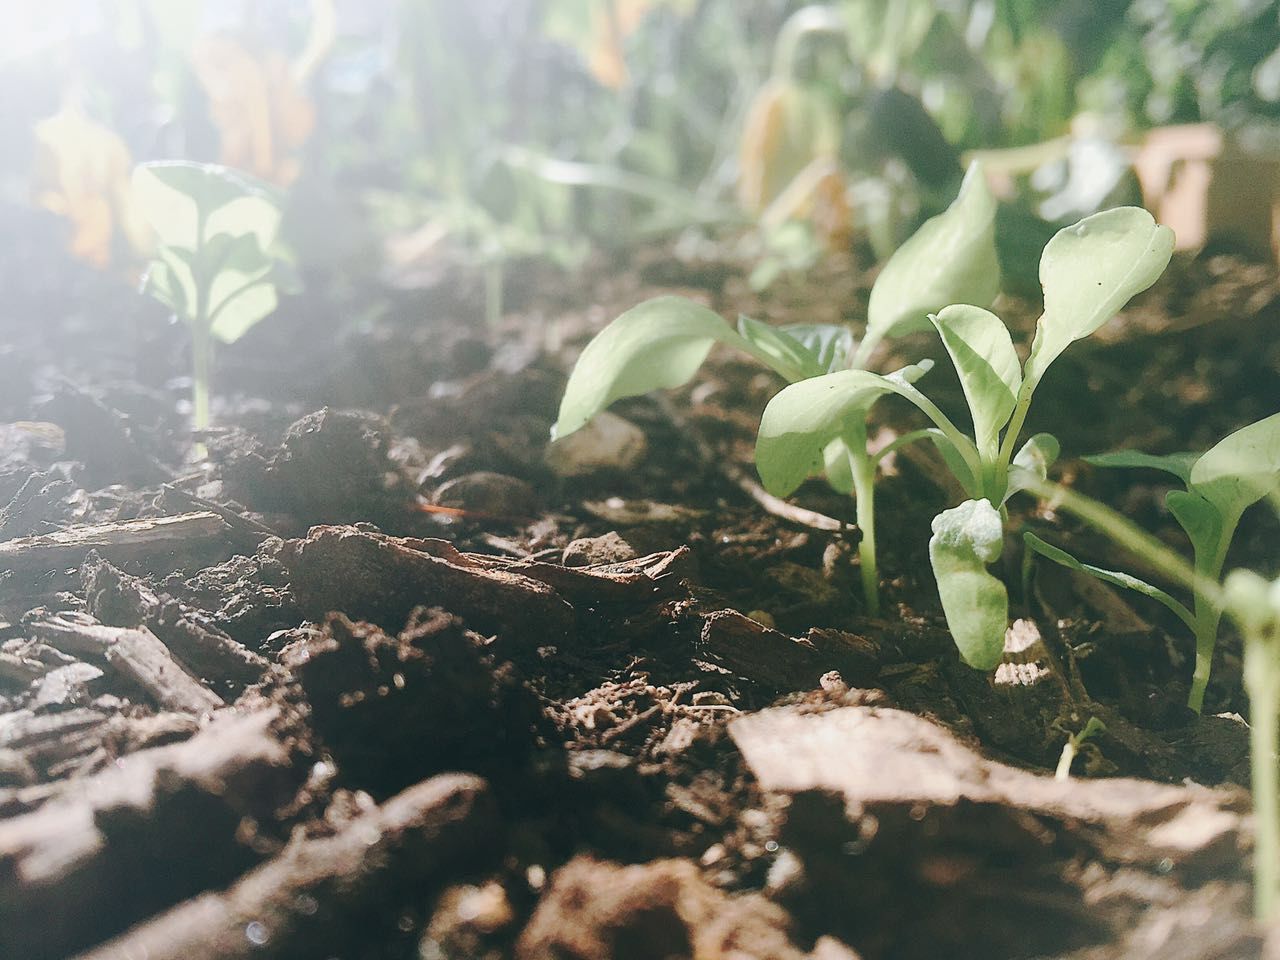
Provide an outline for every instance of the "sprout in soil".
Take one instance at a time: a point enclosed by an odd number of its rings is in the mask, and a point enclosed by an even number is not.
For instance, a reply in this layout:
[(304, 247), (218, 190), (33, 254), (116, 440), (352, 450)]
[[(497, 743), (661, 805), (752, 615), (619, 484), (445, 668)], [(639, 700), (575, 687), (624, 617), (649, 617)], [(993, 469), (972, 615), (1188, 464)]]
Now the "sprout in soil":
[[(1271, 920), (1280, 913), (1280, 669), (1280, 579), (1270, 583), (1252, 571), (1234, 570), (1221, 585), (1204, 574), (1198, 557), (1194, 566), (1173, 548), (1144, 531), (1126, 517), (1080, 493), (1046, 480), (1038, 480), (1027, 489), (1052, 502), (1055, 508), (1079, 518), (1161, 574), (1190, 591), (1212, 609), (1226, 613), (1236, 622), (1244, 640), (1244, 686), (1250, 702), (1249, 721), (1255, 836), (1255, 912), (1261, 920)], [(1258, 440), (1274, 449), (1276, 415), (1237, 432), (1212, 449), (1249, 450), (1244, 460), (1217, 454), (1196, 478), (1193, 472), (1189, 487), (1199, 480), (1209, 485), (1214, 511), (1260, 489), (1280, 508), (1280, 475), (1272, 459), (1270, 469), (1252, 469), (1268, 462), (1258, 449)], [(1055, 560), (1161, 599), (1155, 589), (1128, 576), (1085, 566), (1059, 550)], [(1215, 478), (1203, 471), (1227, 468)], [(1243, 434), (1253, 442), (1243, 443), (1238, 438)]]
[[(692, 379), (716, 343), (726, 344), (757, 359), (796, 387), (851, 376), (857, 381), (862, 371), (842, 368), (863, 366), (881, 341), (917, 329), (928, 329), (928, 311), (958, 300), (989, 304), (998, 292), (999, 276), (994, 237), (995, 203), (976, 164), (968, 172), (957, 197), (948, 210), (926, 222), (884, 265), (871, 292), (865, 336), (855, 351), (850, 331), (842, 325), (798, 325), (776, 327), (742, 316), (737, 331), (712, 310), (684, 298), (669, 296), (648, 300), (618, 317), (587, 345), (570, 376), (553, 433), (557, 438), (570, 434), (618, 399), (682, 385)], [(844, 400), (835, 427), (823, 443), (820, 458), (807, 458), (783, 478), (770, 474), (765, 484), (788, 495), (809, 476), (823, 472), (833, 489), (856, 496), (860, 562), (866, 610), (876, 616), (879, 607), (874, 514), (874, 482), (877, 465), (890, 451), (927, 435), (922, 431), (902, 437), (874, 456), (867, 451), (866, 415), (872, 403), (887, 390), (875, 389)], [(879, 381), (907, 384), (928, 370), (927, 363), (904, 369)]]
[[(1084, 458), (1097, 466), (1160, 469), (1177, 477), (1186, 489), (1170, 491), (1165, 501), (1170, 511), (1187, 534), (1192, 546), (1197, 583), (1216, 585), (1221, 578), (1226, 555), (1244, 510), (1274, 492), (1280, 480), (1280, 413), (1249, 425), (1225, 438), (1203, 455), (1185, 454), (1154, 456), (1130, 450)], [(1023, 535), (1028, 548), (1023, 571), (1036, 554), (1112, 583), (1146, 594), (1164, 605), (1189, 627), (1195, 639), (1196, 657), (1188, 707), (1201, 712), (1223, 610), (1213, 593), (1193, 586), (1191, 609), (1156, 586), (1130, 575), (1089, 565), (1029, 533)]]
[(1073, 342), (1093, 333), (1163, 272), (1172, 254), (1173, 233), (1139, 208), (1119, 208), (1094, 215), (1058, 232), (1044, 248), (1039, 267), (1045, 306), (1026, 364), (1020, 364), (1007, 328), (997, 316), (975, 305), (951, 305), (930, 316), (958, 373), (972, 418), (973, 438), (962, 432), (936, 405), (911, 384), (923, 370), (917, 365), (884, 377), (862, 370), (841, 371), (791, 385), (774, 397), (762, 417), (755, 458), (766, 489), (776, 494), (788, 493), (821, 461), (831, 442), (843, 436), (877, 396), (893, 392), (913, 402), (935, 425), (924, 433), (933, 439), (969, 500), (934, 517), (929, 551), (944, 613), (962, 658), (974, 668), (992, 670), (1002, 658), (1008, 614), (1006, 586), (986, 569), (1001, 556), (1007, 498), (1043, 478), (1058, 452), (1058, 441), (1046, 434), (1035, 435), (1014, 453), (1035, 390), (1052, 362)]
[(173, 310), (191, 328), (192, 340), (194, 430), (198, 432), (209, 427), (209, 393), (212, 340), (232, 343), (277, 307), (277, 289), (283, 286), (285, 266), (273, 250), (282, 217), (279, 202), (270, 188), (245, 174), (215, 165), (176, 161), (144, 163), (133, 171), (134, 197), (156, 235), (156, 252), (143, 280), (142, 289)]

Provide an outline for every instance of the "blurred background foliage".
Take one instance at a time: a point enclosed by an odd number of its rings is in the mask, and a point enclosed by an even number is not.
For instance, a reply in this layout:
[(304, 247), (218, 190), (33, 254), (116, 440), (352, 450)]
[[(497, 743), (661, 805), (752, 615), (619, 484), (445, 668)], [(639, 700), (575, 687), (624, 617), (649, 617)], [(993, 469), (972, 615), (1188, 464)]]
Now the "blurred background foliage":
[(592, 252), (679, 236), (686, 250), (713, 246), (751, 260), (759, 286), (826, 253), (866, 243), (880, 257), (953, 195), (966, 157), (979, 150), (1003, 184), (1005, 233), (1015, 251), (1054, 227), (1137, 191), (1129, 163), (1144, 131), (1161, 125), (1209, 122), (1268, 151), (1280, 126), (1280, 0), (837, 0), (816, 6), (783, 0), (472, 0), (49, 0), (9, 6), (0, 36), (0, 90), (6, 122), (0, 168), (3, 231), (16, 253), (2, 273), (13, 280), (43, 243), (115, 277), (132, 277), (150, 242), (129, 204), (128, 171), (140, 160), (184, 158), (225, 163), (287, 189), (286, 233), (304, 272), (372, 270), (394, 285), (414, 286), (453, 268), (483, 276), (491, 315), (500, 310), (503, 268), (515, 259), (534, 258), (572, 269)]

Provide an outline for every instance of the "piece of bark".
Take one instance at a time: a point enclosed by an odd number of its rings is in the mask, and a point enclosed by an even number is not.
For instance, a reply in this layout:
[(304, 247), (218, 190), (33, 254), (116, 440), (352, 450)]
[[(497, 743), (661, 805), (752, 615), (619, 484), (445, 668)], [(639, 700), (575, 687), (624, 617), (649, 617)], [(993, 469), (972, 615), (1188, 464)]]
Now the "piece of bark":
[(84, 615), (65, 614), (34, 622), (31, 626), (33, 634), (65, 651), (98, 660), (143, 690), (161, 708), (199, 714), (218, 709), (226, 704), (218, 695), (199, 683), (152, 632), (145, 627), (129, 628), (105, 626)]
[(618, 563), (580, 567), (462, 552), (444, 539), (406, 538), (399, 541), (406, 547), (437, 557), (455, 565), (479, 570), (500, 571), (516, 574), (544, 583), (571, 600), (579, 598), (620, 600), (627, 599), (650, 600), (656, 595), (666, 596), (678, 590), (679, 572), (690, 563), (691, 554), (687, 546)]
[(91, 614), (106, 623), (118, 626), (150, 628), (194, 674), (206, 680), (229, 684), (238, 693), (245, 685), (259, 682), (269, 665), (265, 658), (251, 651), (211, 623), (206, 615), (170, 598), (162, 598), (140, 578), (124, 573), (94, 553), (90, 553), (80, 571), (82, 587)]
[(61, 958), (120, 933), (130, 925), (203, 890), (225, 884), (263, 858), (261, 845), (241, 842), (248, 824), (272, 822), (275, 810), (292, 798), (307, 765), (301, 761), (299, 739), (275, 728), (282, 723), (278, 710), (266, 709), (244, 716), (228, 711), (193, 738), (182, 743), (140, 751), (73, 785), (32, 813), (0, 821), (0, 957), (45, 960)]
[(458, 873), (473, 874), (495, 865), (499, 856), (500, 824), (496, 805), (483, 779), (452, 773), (418, 783), (329, 837), (296, 841), (275, 858), (244, 876), (225, 893), (209, 893), (183, 904), (113, 940), (81, 955), (81, 960), (119, 960), (126, 957), (146, 957), (150, 960), (231, 960), (236, 957), (288, 958), (366, 955), (378, 944), (400, 943), (409, 954), (413, 936), (399, 925), (406, 910), (426, 901), (435, 886)]
[[(1136, 871), (1154, 887), (1142, 899), (1173, 904), (1207, 881), (1216, 881), (1247, 895), (1248, 879), (1242, 850), (1248, 846), (1248, 798), (1244, 791), (1168, 785), (1131, 779), (1059, 781), (984, 758), (941, 727), (913, 714), (888, 708), (786, 706), (731, 720), (729, 732), (763, 791), (791, 796), (777, 840), (795, 865), (775, 894), (804, 923), (822, 925), (872, 956), (977, 958), (1053, 954), (1124, 936), (1138, 916), (1132, 899), (1116, 898), (1104, 906), (1095, 888), (1115, 870)], [(1239, 918), (1214, 918), (1225, 929)]]
[(573, 623), (573, 609), (552, 587), (521, 574), (453, 562), (416, 550), (399, 539), (346, 526), (313, 527), (305, 539), (284, 541), (274, 548), (274, 554), (290, 573), (291, 587), (301, 608), (311, 619), (322, 620), (330, 611), (342, 612), (355, 619), (371, 621), (392, 630), (399, 630), (415, 606), (440, 606), (464, 618), (468, 626), (484, 633), (498, 633), (540, 644), (567, 634)]
[(186, 514), (70, 527), (50, 534), (17, 538), (0, 543), (0, 569), (18, 572), (43, 572), (79, 565), (91, 549), (116, 562), (160, 556), (187, 556), (207, 552), (210, 545), (217, 547), (226, 545), (227, 524), (219, 517), (209, 511)]
[(865, 685), (874, 680), (878, 671), (878, 650), (872, 641), (833, 630), (812, 630), (806, 638), (791, 638), (732, 609), (712, 612), (705, 618), (694, 658), (696, 665), (710, 673), (729, 673), (750, 683), (762, 694), (778, 694), (817, 688), (823, 676), (834, 669), (848, 684)]

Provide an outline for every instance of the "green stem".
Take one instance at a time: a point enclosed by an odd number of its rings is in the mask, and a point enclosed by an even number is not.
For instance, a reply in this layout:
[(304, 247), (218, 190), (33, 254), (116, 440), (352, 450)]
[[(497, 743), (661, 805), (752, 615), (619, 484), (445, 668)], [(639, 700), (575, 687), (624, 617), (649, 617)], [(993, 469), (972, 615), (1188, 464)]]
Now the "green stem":
[[(1211, 673), (1213, 656), (1223, 610), (1221, 597), (1209, 595), (1200, 590), (1194, 590), (1194, 631), (1196, 647), (1195, 663), (1191, 687), (1188, 698), (1188, 706), (1198, 714), (1202, 712), (1204, 698)], [(1196, 556), (1195, 570), (1201, 582), (1219, 583), (1230, 538), (1229, 534), (1220, 538), (1216, 550), (1208, 557)]]
[(860, 573), (867, 615), (878, 618), (880, 612), (878, 568), (874, 504), (876, 461), (867, 453), (867, 437), (865, 424), (859, 424), (846, 430), (843, 438), (848, 449), (856, 503), (856, 520), (861, 536), (858, 547)]
[(995, 461), (993, 483), (1002, 499), (1008, 486), (1008, 477), (1009, 465), (1013, 458), (1018, 437), (1024, 425), (1031, 401), (1038, 382), (1034, 379), (1028, 378), (1022, 384), (1012, 416), (1008, 424)]
[(210, 425), (210, 396), (209, 392), (211, 343), (207, 330), (195, 329), (193, 333), (192, 346), (193, 376), (193, 426), (196, 431), (206, 430)]
[(1280, 663), (1274, 639), (1264, 636), (1246, 637), (1244, 656), (1244, 679), (1250, 702), (1250, 738), (1253, 786), (1255, 846), (1254, 853), (1255, 893), (1255, 913), (1260, 920), (1268, 921), (1280, 914), (1280, 759)]
[(847, 366), (851, 369), (865, 369), (868, 361), (873, 351), (883, 338), (877, 335), (867, 334), (862, 340), (853, 354)]

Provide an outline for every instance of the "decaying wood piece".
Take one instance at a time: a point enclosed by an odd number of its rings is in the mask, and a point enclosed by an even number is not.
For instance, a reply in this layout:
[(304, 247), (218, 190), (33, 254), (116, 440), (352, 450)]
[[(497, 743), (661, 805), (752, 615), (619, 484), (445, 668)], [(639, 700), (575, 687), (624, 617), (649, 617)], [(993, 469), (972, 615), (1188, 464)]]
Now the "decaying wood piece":
[(424, 903), (435, 885), (457, 874), (472, 874), (493, 865), (499, 856), (500, 827), (496, 805), (483, 779), (469, 775), (449, 774), (423, 781), (355, 820), (334, 836), (293, 842), (280, 855), (244, 876), (225, 893), (203, 895), (82, 955), (80, 960), (120, 960), (144, 956), (150, 960), (230, 960), (243, 957), (286, 958), (358, 955), (371, 944), (401, 940), (409, 953), (413, 940), (396, 925), (407, 906)]
[(592, 599), (652, 599), (655, 591), (669, 593), (677, 588), (680, 569), (690, 561), (690, 551), (686, 546), (620, 563), (583, 567), (573, 567), (533, 560), (514, 559), (459, 551), (448, 541), (437, 539), (406, 538), (400, 541), (407, 547), (439, 558), (456, 565), (478, 570), (502, 571), (527, 577), (545, 584), (570, 599), (585, 597)]
[(313, 527), (305, 539), (283, 541), (273, 548), (276, 556), (289, 572), (293, 591), (306, 615), (319, 620), (333, 610), (398, 631), (415, 606), (440, 606), (464, 618), (468, 626), (484, 633), (502, 633), (544, 642), (550, 637), (566, 635), (573, 623), (573, 610), (555, 590), (541, 582), (521, 574), (458, 563), (411, 548), (407, 541), (346, 526)]
[[(764, 791), (791, 796), (779, 838), (792, 862), (791, 874), (776, 895), (804, 922), (821, 923), (867, 952), (905, 957), (978, 957), (1053, 954), (1125, 938), (1151, 902), (1173, 907), (1206, 882), (1218, 882), (1222, 898), (1248, 904), (1248, 798), (1244, 791), (1168, 785), (1132, 779), (1058, 781), (982, 757), (940, 726), (913, 714), (887, 708), (821, 705), (778, 707), (733, 719), (729, 733)], [(1111, 879), (1118, 872), (1140, 878), (1145, 890), (1136, 900)], [(1222, 928), (1215, 921), (1200, 933), (1206, 946)]]
[(95, 775), (72, 782), (35, 812), (0, 821), (0, 956), (36, 960), (54, 960), (112, 937), (136, 922), (208, 888), (225, 884), (263, 859), (262, 845), (239, 842), (249, 823), (270, 823), (277, 808), (293, 797), (305, 768), (297, 741), (280, 735), (274, 728), (282, 722), (276, 709), (265, 709), (246, 716), (227, 711), (189, 741), (137, 752)]
[(872, 641), (835, 630), (814, 630), (806, 638), (791, 638), (733, 610), (720, 610), (706, 616), (694, 657), (696, 665), (707, 672), (732, 674), (748, 681), (763, 692), (780, 693), (817, 688), (822, 676), (832, 670), (838, 671), (846, 682), (861, 685), (871, 682), (876, 676), (878, 651)]
[(211, 623), (205, 615), (177, 601), (160, 597), (141, 579), (122, 572), (92, 552), (80, 569), (81, 581), (90, 612), (104, 622), (119, 626), (150, 628), (196, 676), (238, 687), (257, 682), (268, 668), (268, 661), (228, 636)]
[(67, 613), (34, 622), (30, 627), (35, 635), (66, 652), (101, 662), (145, 691), (160, 708), (198, 714), (215, 710), (225, 705), (218, 695), (200, 684), (148, 628), (107, 627), (82, 614)]
[(113, 561), (123, 561), (168, 554), (188, 555), (202, 545), (225, 543), (228, 528), (224, 520), (215, 514), (205, 511), (155, 518), (139, 519), (72, 527), (49, 534), (17, 538), (0, 543), (0, 570), (41, 572), (79, 565), (89, 550), (96, 550)]

